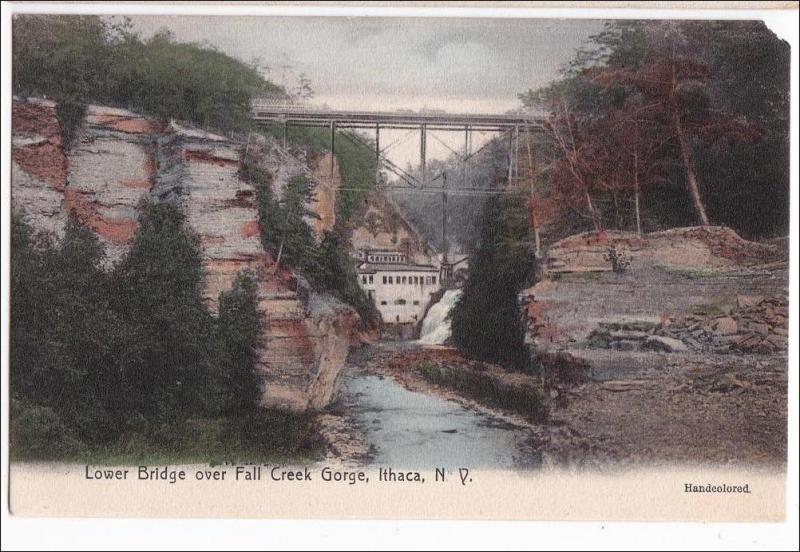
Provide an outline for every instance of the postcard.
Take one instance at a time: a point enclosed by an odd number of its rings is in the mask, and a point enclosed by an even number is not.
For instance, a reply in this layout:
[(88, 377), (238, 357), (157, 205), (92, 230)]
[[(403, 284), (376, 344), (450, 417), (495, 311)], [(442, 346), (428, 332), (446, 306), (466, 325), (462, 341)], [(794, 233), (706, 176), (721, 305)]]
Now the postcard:
[(790, 99), (792, 45), (765, 17), (654, 17), (645, 10), (637, 17), (514, 12), (336, 15), (188, 11), (28, 10), (18, 4), (11, 19), (9, 161), (5, 171), (3, 233), (9, 236), (7, 301), (8, 507), (12, 517), (61, 517), (736, 522), (782, 522), (787, 519), (790, 418), (798, 412), (790, 393), (790, 355), (797, 347), (796, 295), (790, 297), (790, 249), (797, 249), (790, 210)]

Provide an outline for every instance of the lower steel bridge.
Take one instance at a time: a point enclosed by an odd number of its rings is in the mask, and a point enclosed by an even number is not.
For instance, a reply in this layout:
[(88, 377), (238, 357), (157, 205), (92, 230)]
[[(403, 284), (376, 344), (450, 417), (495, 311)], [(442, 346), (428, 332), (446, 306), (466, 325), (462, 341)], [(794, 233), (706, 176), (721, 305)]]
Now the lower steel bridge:
[[(423, 193), (440, 193), (446, 188), (447, 174), (429, 175), (427, 165), (427, 144), (430, 132), (441, 131), (464, 134), (464, 151), (456, 151), (440, 141), (448, 149), (462, 161), (464, 170), (464, 186), (448, 188), (448, 194), (478, 195), (503, 193), (509, 190), (468, 187), (466, 167), (470, 160), (491, 142), (473, 150), (473, 132), (495, 132), (508, 143), (507, 158), (507, 179), (512, 184), (518, 176), (515, 155), (518, 150), (520, 135), (524, 133), (541, 132), (544, 128), (544, 120), (540, 117), (524, 114), (456, 114), (437, 111), (414, 112), (410, 111), (379, 112), (326, 110), (312, 109), (296, 105), (277, 105), (256, 100), (252, 105), (251, 119), (262, 125), (277, 125), (283, 128), (283, 141), (286, 148), (289, 127), (319, 127), (329, 129), (329, 150), (335, 154), (337, 131), (344, 130), (362, 131), (341, 133), (340, 136), (373, 150), (376, 160), (376, 184), (380, 184), (380, 170), (385, 169), (400, 177), (401, 185), (381, 186), (381, 189), (412, 191)], [(415, 176), (389, 160), (386, 155), (386, 148), (382, 148), (381, 130), (400, 130), (417, 131), (419, 136), (419, 173)], [(365, 132), (374, 133), (374, 144), (370, 143), (364, 136)], [(441, 186), (429, 186), (436, 180), (442, 180)], [(333, 154), (331, 160), (331, 174), (333, 171)]]

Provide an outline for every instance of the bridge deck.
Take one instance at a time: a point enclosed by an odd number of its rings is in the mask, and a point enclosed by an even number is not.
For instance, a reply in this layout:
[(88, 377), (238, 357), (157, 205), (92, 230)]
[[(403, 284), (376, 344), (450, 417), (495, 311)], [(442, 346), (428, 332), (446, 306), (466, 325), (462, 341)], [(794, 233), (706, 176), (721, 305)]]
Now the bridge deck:
[(401, 111), (385, 112), (305, 109), (297, 107), (273, 106), (254, 103), (251, 118), (256, 121), (298, 124), (310, 126), (327, 126), (331, 123), (335, 123), (337, 128), (356, 128), (375, 129), (377, 125), (381, 128), (418, 128), (424, 125), (431, 130), (438, 128), (446, 129), (499, 130), (535, 128), (540, 129), (543, 124), (543, 117), (524, 114), (459, 114), (440, 112), (405, 112)]

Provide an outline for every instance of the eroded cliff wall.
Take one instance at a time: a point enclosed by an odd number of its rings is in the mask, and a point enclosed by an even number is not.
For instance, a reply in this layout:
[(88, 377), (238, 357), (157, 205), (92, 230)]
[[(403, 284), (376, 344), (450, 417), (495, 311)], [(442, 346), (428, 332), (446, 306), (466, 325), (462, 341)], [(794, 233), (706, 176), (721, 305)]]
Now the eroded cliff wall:
[(350, 244), (353, 249), (383, 249), (400, 251), (405, 253), (411, 262), (422, 263), (430, 263), (434, 255), (420, 234), (401, 214), (397, 207), (383, 193), (373, 192), (368, 195), (365, 203), (356, 215), (350, 225)]
[[(758, 353), (785, 354), (787, 347), (788, 256), (781, 244), (750, 242), (741, 238), (731, 229), (719, 227), (675, 228), (640, 236), (629, 233), (587, 233), (569, 237), (554, 244), (547, 252), (545, 278), (520, 294), (528, 340), (537, 352), (565, 350), (590, 361), (596, 369), (611, 371), (662, 362), (664, 354)], [(630, 262), (623, 271), (613, 271), (608, 252), (612, 249), (622, 254)]]
[[(61, 146), (61, 131), (52, 102), (14, 100), (12, 202), (35, 228), (61, 234), (70, 210), (95, 231), (105, 246), (107, 267), (122, 258), (137, 231), (137, 206), (143, 197), (179, 204), (202, 246), (205, 275), (205, 295), (211, 310), (217, 310), (219, 293), (229, 289), (239, 271), (248, 270), (258, 279), (260, 308), (266, 329), (260, 360), (265, 405), (298, 411), (323, 408), (330, 400), (360, 319), (354, 310), (337, 299), (318, 292), (284, 266), (279, 269), (261, 245), (257, 193), (253, 185), (240, 177), (239, 170), (245, 148), (267, 172), (279, 198), (290, 177), (330, 168), (330, 159), (323, 158), (310, 166), (303, 155), (294, 155), (277, 146), (274, 140), (262, 137), (256, 145), (173, 124), (163, 124), (124, 110), (90, 105), (72, 148), (66, 155)], [(318, 195), (319, 220), (315, 229), (320, 235), (335, 222), (335, 191), (338, 173)]]

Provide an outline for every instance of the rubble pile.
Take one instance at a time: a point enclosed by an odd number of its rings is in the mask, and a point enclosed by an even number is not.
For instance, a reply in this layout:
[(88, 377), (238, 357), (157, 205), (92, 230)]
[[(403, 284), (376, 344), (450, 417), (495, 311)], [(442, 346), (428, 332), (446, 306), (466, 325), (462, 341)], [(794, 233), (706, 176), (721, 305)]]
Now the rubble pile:
[(788, 303), (784, 298), (740, 295), (737, 299), (737, 306), (728, 312), (720, 309), (698, 310), (691, 314), (672, 320), (665, 317), (660, 322), (640, 321), (603, 322), (587, 337), (588, 348), (601, 348), (628, 351), (697, 352), (765, 354), (775, 354), (786, 353), (788, 346)]
[(696, 313), (688, 316), (661, 330), (667, 334), (679, 338), (694, 349), (703, 351), (766, 354), (785, 353), (788, 348), (788, 301), (780, 298), (764, 298), (756, 296), (738, 296), (737, 307), (728, 314), (720, 313), (714, 314)]

